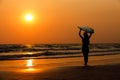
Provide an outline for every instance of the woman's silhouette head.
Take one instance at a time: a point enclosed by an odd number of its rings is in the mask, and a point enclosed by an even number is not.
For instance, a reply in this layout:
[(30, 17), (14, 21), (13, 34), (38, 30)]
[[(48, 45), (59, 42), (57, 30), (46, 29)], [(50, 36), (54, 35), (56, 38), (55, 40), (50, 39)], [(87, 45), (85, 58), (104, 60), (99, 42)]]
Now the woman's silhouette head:
[(88, 36), (87, 32), (84, 32), (83, 36), (84, 34), (84, 38), (88, 38)]

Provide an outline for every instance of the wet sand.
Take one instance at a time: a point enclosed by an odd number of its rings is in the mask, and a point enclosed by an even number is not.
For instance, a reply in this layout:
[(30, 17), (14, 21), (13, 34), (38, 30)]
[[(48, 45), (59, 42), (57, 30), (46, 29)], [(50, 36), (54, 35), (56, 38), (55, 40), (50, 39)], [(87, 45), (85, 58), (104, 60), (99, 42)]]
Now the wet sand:
[(83, 64), (83, 58), (71, 58), (47, 59), (25, 60), (14, 60), (0, 61), (0, 80), (119, 80), (120, 78), (120, 56), (119, 54), (117, 55), (99, 56), (91, 56), (89, 59), (89, 65), (88, 67), (84, 67)]

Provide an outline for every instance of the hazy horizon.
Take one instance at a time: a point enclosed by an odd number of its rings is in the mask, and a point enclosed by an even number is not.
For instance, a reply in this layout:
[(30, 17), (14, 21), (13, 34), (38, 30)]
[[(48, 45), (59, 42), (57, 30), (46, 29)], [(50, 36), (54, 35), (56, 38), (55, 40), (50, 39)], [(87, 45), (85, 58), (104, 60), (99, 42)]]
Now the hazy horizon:
[[(38, 43), (42, 44), (55, 43), (81, 43), (81, 40), (78, 34), (79, 30), (77, 26), (81, 25), (82, 26), (87, 25), (91, 27), (95, 30), (95, 32), (91, 38), (91, 43), (115, 43), (120, 42), (120, 36), (119, 38), (120, 32), (120, 0), (42, 0), (44, 1), (38, 0), (0, 0), (0, 44), (36, 44)], [(29, 22), (29, 21), (24, 20), (26, 19), (24, 18), (26, 14), (31, 14), (33, 18), (33, 20)]]

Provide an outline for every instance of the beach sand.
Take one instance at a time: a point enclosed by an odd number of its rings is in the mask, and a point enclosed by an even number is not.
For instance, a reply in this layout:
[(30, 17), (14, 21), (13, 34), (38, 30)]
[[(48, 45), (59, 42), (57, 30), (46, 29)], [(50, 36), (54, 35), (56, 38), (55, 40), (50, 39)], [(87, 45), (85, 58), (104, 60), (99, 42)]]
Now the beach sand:
[(67, 58), (49, 59), (39, 59), (31, 60), (33, 59), (27, 60), (10, 60), (0, 61), (0, 80), (120, 80), (120, 54), (116, 55), (112, 55), (100, 56), (90, 56), (89, 59), (89, 65), (88, 67), (84, 67), (83, 64), (83, 58), (81, 57), (71, 58)]

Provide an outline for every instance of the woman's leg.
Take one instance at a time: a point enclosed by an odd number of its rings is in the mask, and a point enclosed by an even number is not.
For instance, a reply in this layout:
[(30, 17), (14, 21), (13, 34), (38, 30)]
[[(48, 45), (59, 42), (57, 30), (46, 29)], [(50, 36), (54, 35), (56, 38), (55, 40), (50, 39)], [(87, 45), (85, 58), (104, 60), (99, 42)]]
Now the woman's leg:
[(84, 62), (85, 64), (83, 65), (87, 66), (88, 60), (89, 47), (88, 46), (84, 46), (83, 48), (82, 46), (82, 50), (84, 58)]
[(87, 52), (83, 52), (84, 60), (84, 61), (85, 64), (83, 65), (87, 66), (88, 60), (88, 53)]

